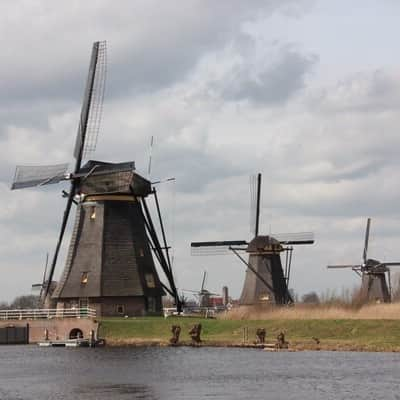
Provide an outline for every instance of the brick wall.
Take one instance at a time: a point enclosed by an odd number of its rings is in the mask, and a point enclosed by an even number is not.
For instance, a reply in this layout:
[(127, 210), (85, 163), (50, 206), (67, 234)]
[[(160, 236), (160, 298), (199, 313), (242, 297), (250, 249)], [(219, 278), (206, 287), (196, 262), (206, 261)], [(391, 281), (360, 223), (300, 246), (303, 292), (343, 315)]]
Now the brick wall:
[(25, 326), (29, 323), (29, 343), (36, 343), (45, 339), (45, 329), (48, 329), (49, 340), (58, 340), (68, 339), (70, 332), (74, 329), (80, 329), (83, 333), (84, 338), (89, 338), (91, 329), (95, 331), (97, 336), (98, 325), (97, 321), (89, 319), (79, 319), (72, 318), (68, 319), (32, 320), (8, 320), (0, 321), (0, 327), (15, 326)]

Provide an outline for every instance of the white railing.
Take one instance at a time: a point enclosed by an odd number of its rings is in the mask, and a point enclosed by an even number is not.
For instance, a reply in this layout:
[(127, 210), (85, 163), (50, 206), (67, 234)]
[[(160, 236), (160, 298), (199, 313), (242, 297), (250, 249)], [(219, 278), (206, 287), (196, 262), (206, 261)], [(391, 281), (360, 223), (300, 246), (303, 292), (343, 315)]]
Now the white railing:
[(96, 310), (88, 307), (83, 308), (57, 309), (26, 309), (4, 310), (0, 310), (0, 320), (8, 320), (39, 319), (51, 319), (55, 318), (59, 319), (68, 318), (96, 318)]

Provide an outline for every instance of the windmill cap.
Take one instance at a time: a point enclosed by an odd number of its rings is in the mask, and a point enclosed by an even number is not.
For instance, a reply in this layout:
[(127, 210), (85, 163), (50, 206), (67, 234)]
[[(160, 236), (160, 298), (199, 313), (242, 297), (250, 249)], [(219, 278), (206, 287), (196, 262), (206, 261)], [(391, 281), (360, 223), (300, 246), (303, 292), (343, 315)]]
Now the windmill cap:
[(281, 244), (278, 240), (271, 236), (266, 235), (268, 236), (257, 236), (252, 240), (250, 242), (247, 249), (247, 252), (279, 252), (283, 250), (283, 248)]
[(373, 259), (369, 258), (371, 259), (367, 259), (366, 264), (366, 266), (376, 266), (381, 264), (381, 262), (377, 260)]
[(138, 196), (146, 196), (151, 193), (151, 183), (140, 175), (134, 172), (136, 163), (132, 162), (112, 163), (90, 160), (83, 166), (75, 176), (77, 178), (82, 178), (78, 184), (78, 190), (86, 195), (93, 194), (118, 193), (119, 194), (134, 194)]
[(79, 173), (89, 172), (95, 167), (96, 172), (107, 171), (120, 171), (121, 169), (126, 170), (128, 169), (135, 170), (135, 162), (133, 161), (116, 163), (106, 162), (94, 160), (89, 160), (80, 168)]

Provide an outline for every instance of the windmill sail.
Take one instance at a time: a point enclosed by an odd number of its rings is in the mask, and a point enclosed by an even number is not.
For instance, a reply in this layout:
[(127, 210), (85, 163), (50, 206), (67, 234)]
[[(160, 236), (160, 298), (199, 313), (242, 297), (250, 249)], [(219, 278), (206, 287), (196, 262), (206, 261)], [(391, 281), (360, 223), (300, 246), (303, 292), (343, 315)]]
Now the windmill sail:
[(43, 296), (42, 301), (45, 300), (49, 292), (54, 274), (55, 268), (57, 261), (58, 256), (66, 228), (72, 204), (73, 204), (73, 195), (72, 190), (68, 197), (66, 207), (64, 212), (60, 231), (55, 251), (50, 268), (49, 274), (46, 285), (43, 291)]
[(257, 176), (252, 174), (249, 178), (250, 198), (250, 211), (249, 226), (249, 230), (251, 234), (253, 234), (255, 230), (256, 223), (256, 219), (257, 197)]
[(261, 172), (256, 175), (252, 175), (249, 180), (250, 186), (250, 232), (256, 236), (258, 235), (259, 229), (260, 206), (261, 184)]
[(259, 232), (259, 226), (260, 210), (260, 206), (261, 186), (261, 173), (258, 173), (257, 178), (257, 185), (256, 202), (256, 206), (255, 225), (255, 236), (258, 236)]
[(288, 245), (314, 244), (314, 234), (311, 232), (298, 232), (296, 233), (283, 233), (271, 234), (271, 236), (278, 240), (281, 244)]
[(364, 246), (363, 255), (363, 259), (365, 265), (367, 263), (367, 259), (368, 245), (369, 241), (370, 227), (371, 220), (369, 217), (367, 220), (367, 225), (366, 229)]
[(107, 55), (106, 54), (106, 41), (101, 42), (95, 42), (93, 46), (88, 76), (84, 96), (77, 136), (75, 146), (74, 155), (77, 161), (76, 173), (79, 169), (81, 162), (89, 153), (94, 151), (96, 147), (98, 134), (101, 120), (104, 95), (105, 88)]
[(243, 240), (239, 240), (235, 241), (218, 241), (196, 242), (191, 242), (191, 255), (197, 256), (210, 255), (224, 255), (231, 254), (231, 247), (241, 247), (245, 246), (244, 249), (247, 247), (247, 242)]
[(330, 269), (343, 269), (347, 268), (358, 269), (360, 268), (360, 265), (328, 265), (327, 268)]
[(207, 273), (205, 270), (204, 272), (201, 286), (201, 289), (200, 289), (202, 293), (204, 290), (205, 283), (206, 279)]
[(54, 165), (30, 166), (17, 166), (16, 169), (12, 185), (11, 186), (11, 190), (26, 188), (45, 185), (58, 183), (62, 180), (66, 179), (66, 175), (68, 164), (58, 164)]
[[(91, 58), (80, 119), (76, 141), (74, 155), (76, 159), (74, 173), (78, 173), (83, 159), (89, 151), (94, 150), (96, 145), (99, 126), (101, 118), (102, 108), (104, 94), (106, 71), (106, 42), (95, 42), (93, 45)], [(66, 228), (76, 189), (76, 181), (73, 179), (68, 197), (66, 206), (63, 217), (59, 236), (49, 273), (48, 283), (44, 291), (44, 298), (48, 294), (56, 265), (59, 252)]]

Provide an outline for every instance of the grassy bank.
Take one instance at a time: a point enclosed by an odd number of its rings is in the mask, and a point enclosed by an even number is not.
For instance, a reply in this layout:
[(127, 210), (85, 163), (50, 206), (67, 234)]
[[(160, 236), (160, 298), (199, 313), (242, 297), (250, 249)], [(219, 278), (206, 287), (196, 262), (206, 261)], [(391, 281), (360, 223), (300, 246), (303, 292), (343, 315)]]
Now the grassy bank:
[[(350, 350), (369, 351), (400, 351), (400, 320), (370, 319), (278, 319), (256, 320), (181, 318), (171, 317), (167, 319), (160, 317), (145, 317), (141, 318), (120, 319), (116, 318), (101, 320), (100, 336), (106, 339), (109, 345), (124, 345), (167, 344), (171, 336), (170, 329), (173, 324), (178, 324), (182, 327), (181, 341), (188, 344), (190, 340), (188, 332), (193, 324), (202, 323), (202, 339), (204, 345), (219, 345), (223, 346), (238, 345), (243, 342), (243, 328), (248, 327), (249, 344), (255, 341), (255, 332), (257, 328), (265, 328), (267, 332), (267, 342), (274, 342), (279, 332), (284, 331), (292, 349)], [(316, 343), (313, 337), (320, 339), (320, 344)]]

